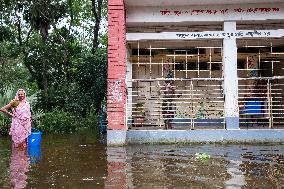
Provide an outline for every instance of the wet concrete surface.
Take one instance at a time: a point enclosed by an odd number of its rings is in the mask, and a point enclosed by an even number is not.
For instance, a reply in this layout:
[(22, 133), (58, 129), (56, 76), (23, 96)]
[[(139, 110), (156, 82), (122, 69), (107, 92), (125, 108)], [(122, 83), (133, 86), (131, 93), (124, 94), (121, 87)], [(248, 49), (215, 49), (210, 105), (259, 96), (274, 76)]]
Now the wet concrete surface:
[[(84, 133), (63, 135), (43, 135), (43, 139), (40, 151), (21, 151), (11, 148), (10, 138), (6, 137), (0, 137), (0, 188), (113, 188), (143, 188), (147, 189), (158, 188), (244, 188), (282, 188), (284, 185), (284, 145), (278, 144), (243, 145), (196, 144), (194, 145), (129, 145), (125, 147), (106, 147), (105, 143), (97, 139), (89, 132)], [(197, 158), (197, 153), (203, 153), (211, 157), (203, 161)]]

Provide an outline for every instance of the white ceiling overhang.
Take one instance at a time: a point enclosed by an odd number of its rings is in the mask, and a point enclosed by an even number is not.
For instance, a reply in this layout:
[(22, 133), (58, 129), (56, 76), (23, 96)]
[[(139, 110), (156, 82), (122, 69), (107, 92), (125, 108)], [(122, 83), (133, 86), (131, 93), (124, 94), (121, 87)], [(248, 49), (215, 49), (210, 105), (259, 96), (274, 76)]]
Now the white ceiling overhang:
[[(169, 30), (165, 29), (154, 28), (158, 32), (165, 30), (169, 31), (174, 30), (174, 27), (189, 27), (183, 31), (199, 31), (194, 26), (216, 26), (217, 28), (212, 30), (220, 30), (224, 21), (236, 21), (240, 24), (244, 24), (248, 25), (255, 24), (261, 25), (262, 22), (271, 23), (283, 29), (284, 17), (284, 0), (269, 0), (269, 4), (267, 0), (190, 0), (145, 0), (141, 1), (135, 0), (124, 0), (126, 8), (126, 25), (128, 29), (128, 32), (136, 32), (137, 28), (142, 27), (144, 31), (152, 32), (153, 28), (154, 27), (169, 27)], [(263, 11), (260, 9), (269, 9), (269, 11)], [(274, 25), (273, 27), (269, 27), (269, 29), (275, 29)], [(255, 11), (253, 10), (260, 8), (259, 10)], [(146, 27), (152, 27), (152, 28), (144, 28)], [(262, 28), (266, 29), (267, 27)]]

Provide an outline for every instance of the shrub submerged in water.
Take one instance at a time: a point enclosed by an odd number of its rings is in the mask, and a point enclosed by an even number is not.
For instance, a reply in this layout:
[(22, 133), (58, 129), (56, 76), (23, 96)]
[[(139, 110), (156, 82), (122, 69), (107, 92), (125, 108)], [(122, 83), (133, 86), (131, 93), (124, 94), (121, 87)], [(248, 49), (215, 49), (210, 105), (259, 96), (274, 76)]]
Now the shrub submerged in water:
[(72, 114), (72, 113), (60, 110), (55, 110), (53, 111), (44, 113), (41, 117), (37, 119), (36, 124), (36, 128), (37, 128), (46, 133), (70, 133), (75, 132), (83, 128), (88, 128), (92, 129), (93, 128), (97, 128), (98, 117), (95, 113), (89, 114), (85, 117), (80, 117), (82, 116)]
[(0, 114), (0, 135), (8, 135), (9, 131), (9, 130), (11, 123), (10, 117), (6, 116), (2, 114)]
[(203, 163), (207, 163), (210, 158), (211, 158), (209, 154), (205, 153), (196, 153), (195, 155), (195, 159)]

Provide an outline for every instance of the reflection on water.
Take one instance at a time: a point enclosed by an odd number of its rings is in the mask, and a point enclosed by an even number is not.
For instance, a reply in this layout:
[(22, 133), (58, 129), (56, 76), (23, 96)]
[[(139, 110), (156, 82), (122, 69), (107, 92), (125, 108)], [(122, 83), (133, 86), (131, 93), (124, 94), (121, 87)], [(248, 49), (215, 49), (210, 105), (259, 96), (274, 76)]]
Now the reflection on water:
[[(283, 145), (261, 145), (257, 146), (253, 145), (188, 145), (184, 146), (168, 145), (133, 145), (128, 147), (110, 148), (107, 149), (108, 163), (108, 175), (105, 188), (110, 188), (115, 185), (118, 188), (208, 188), (281, 188), (284, 184), (284, 172)], [(195, 154), (199, 152), (205, 152), (212, 156), (206, 164), (195, 159)]]
[[(283, 154), (284, 150), (283, 145), (215, 145), (211, 144), (197, 145), (132, 145), (124, 147), (106, 147), (105, 144), (98, 142), (92, 134), (86, 133), (70, 135), (54, 135), (44, 136), (41, 148), (40, 158), (37, 162), (28, 161), (26, 152), (21, 151), (17, 152), (10, 148), (8, 144), (9, 139), (0, 138), (0, 188), (10, 188), (12, 183), (21, 187), (32, 188), (115, 188), (121, 189), (132, 188), (237, 188), (281, 188), (284, 184), (284, 158)], [(211, 158), (204, 162), (196, 160), (195, 153), (204, 153), (209, 154)]]
[(230, 175), (226, 172), (226, 168), (228, 161), (222, 158), (211, 158), (208, 162), (204, 163), (196, 160), (195, 155), (198, 152), (205, 152), (210, 154), (210, 152), (203, 151), (207, 148), (202, 149), (198, 146), (144, 146), (127, 148), (128, 153), (130, 156), (131, 161), (129, 162), (131, 165), (132, 179), (133, 185), (139, 188), (156, 188), (154, 187), (163, 188), (188, 188), (189, 186), (192, 188), (213, 188), (224, 188), (224, 181), (228, 180)]
[(41, 150), (40, 146), (28, 146), (28, 150), (29, 162), (32, 164), (38, 163), (41, 159), (42, 155), (41, 154)]
[(108, 147), (107, 150), (107, 160), (108, 164), (107, 171), (108, 172), (107, 179), (105, 183), (105, 187), (106, 189), (111, 188), (117, 188), (121, 189), (128, 188), (129, 185), (127, 181), (128, 181), (127, 176), (127, 156), (125, 147)]
[(243, 173), (247, 182), (246, 186), (249, 188), (263, 188), (263, 186), (271, 186), (271, 188), (283, 188), (284, 184), (284, 159), (283, 147), (279, 150), (276, 148), (262, 148), (255, 152), (255, 147), (250, 150), (246, 150), (241, 156), (243, 160), (241, 166), (240, 164), (240, 169)]
[(26, 149), (21, 149), (13, 147), (12, 146), (12, 151), (10, 161), (10, 181), (12, 188), (19, 189), (24, 188), (27, 184), (27, 177), (26, 173), (28, 172), (29, 168), (29, 161), (28, 154)]
[(21, 189), (26, 187), (27, 183), (27, 177), (28, 179), (27, 173), (29, 170), (29, 165), (32, 164), (38, 163), (40, 161), (41, 155), (40, 146), (36, 146), (30, 147), (24, 149), (16, 148), (12, 145), (9, 170), (10, 174), (10, 184), (12, 188), (17, 189)]
[(246, 185), (245, 177), (240, 168), (241, 161), (238, 161), (230, 160), (230, 162), (227, 167), (227, 171), (231, 176), (231, 178), (229, 180), (225, 181), (226, 188), (240, 188), (245, 185)]

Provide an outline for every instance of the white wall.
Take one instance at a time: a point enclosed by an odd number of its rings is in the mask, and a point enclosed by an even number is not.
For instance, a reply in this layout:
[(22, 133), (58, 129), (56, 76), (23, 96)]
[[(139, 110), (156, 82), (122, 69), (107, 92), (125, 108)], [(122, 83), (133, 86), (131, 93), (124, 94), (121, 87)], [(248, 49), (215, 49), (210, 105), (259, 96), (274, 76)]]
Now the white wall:
[(126, 16), (126, 21), (127, 25), (132, 24), (137, 24), (142, 25), (146, 23), (164, 23), (185, 22), (189, 22), (218, 21), (223, 21), (230, 20), (228, 21), (239, 20), (256, 20), (279, 19), (284, 19), (284, 3), (276, 3), (274, 4), (251, 4), (239, 5), (205, 6), (179, 6), (175, 7), (171, 6), (147, 7), (127, 7)]

